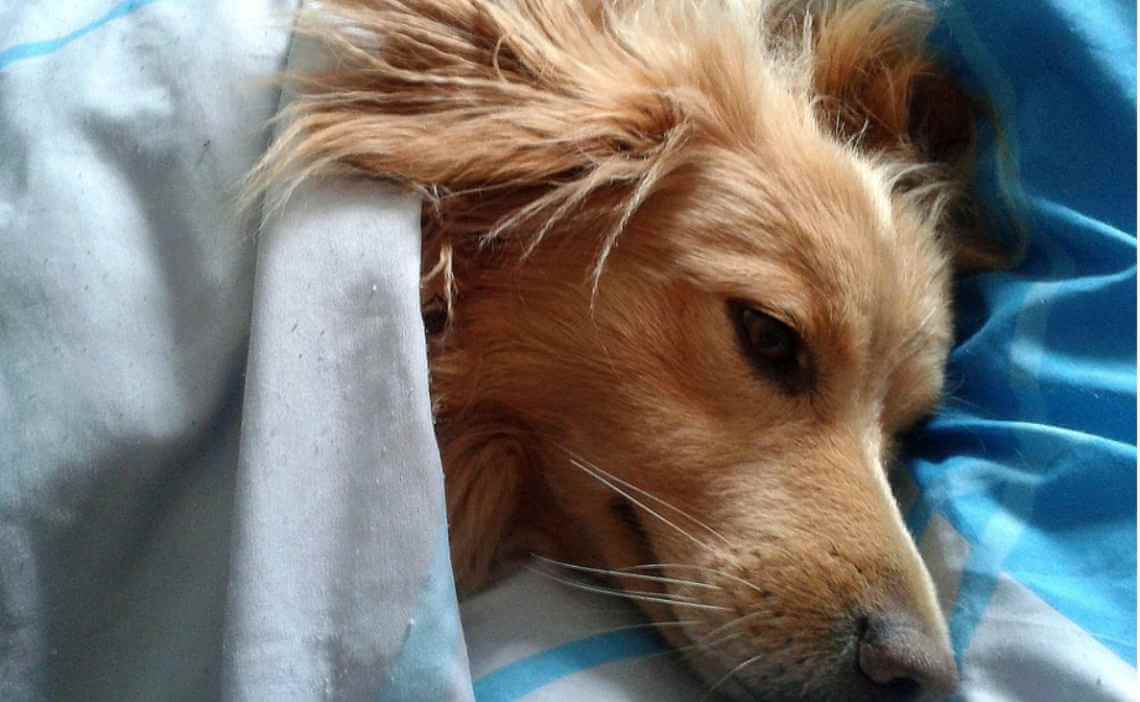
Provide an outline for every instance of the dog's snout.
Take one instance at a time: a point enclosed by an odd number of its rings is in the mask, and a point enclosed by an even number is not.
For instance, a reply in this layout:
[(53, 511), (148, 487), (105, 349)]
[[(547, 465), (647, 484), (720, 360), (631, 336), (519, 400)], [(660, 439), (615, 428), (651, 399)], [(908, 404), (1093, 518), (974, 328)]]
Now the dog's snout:
[(922, 630), (921, 626), (907, 618), (872, 616), (866, 620), (857, 645), (857, 664), (860, 671), (877, 689), (876, 699), (909, 702), (929, 698), (940, 698), (954, 693), (958, 687), (958, 673), (952, 652), (941, 639)]

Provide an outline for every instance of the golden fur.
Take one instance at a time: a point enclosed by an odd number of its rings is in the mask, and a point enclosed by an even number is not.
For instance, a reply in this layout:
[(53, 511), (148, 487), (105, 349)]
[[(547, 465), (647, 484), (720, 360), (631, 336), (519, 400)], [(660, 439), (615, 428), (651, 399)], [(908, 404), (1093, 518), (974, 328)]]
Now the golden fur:
[[(957, 176), (969, 154), (970, 106), (923, 54), (930, 15), (922, 3), (882, 0), (336, 0), (307, 14), (300, 25), (326, 48), (336, 68), (293, 78), (296, 97), (281, 134), (252, 179), (254, 193), (283, 182), (282, 193), (313, 174), (352, 173), (399, 181), (424, 193), (424, 298), (448, 311), (446, 327), (429, 342), (432, 392), (446, 477), (454, 566), (461, 591), (478, 589), (506, 559), (531, 553), (609, 571), (613, 585), (651, 595), (639, 603), (655, 621), (698, 620), (660, 629), (677, 646), (697, 643), (690, 660), (707, 680), (779, 699), (911, 699), (900, 685), (870, 684), (850, 661), (866, 618), (904, 617), (912, 644), (933, 662), (918, 683), (935, 691), (950, 689), (955, 673), (933, 586), (901, 519), (885, 478), (896, 436), (937, 406), (951, 337), (949, 294), (952, 263), (986, 261), (953, 230), (967, 229), (970, 207)], [(729, 300), (744, 300), (796, 330), (814, 373), (810, 392), (790, 392), (745, 360), (725, 310)]]

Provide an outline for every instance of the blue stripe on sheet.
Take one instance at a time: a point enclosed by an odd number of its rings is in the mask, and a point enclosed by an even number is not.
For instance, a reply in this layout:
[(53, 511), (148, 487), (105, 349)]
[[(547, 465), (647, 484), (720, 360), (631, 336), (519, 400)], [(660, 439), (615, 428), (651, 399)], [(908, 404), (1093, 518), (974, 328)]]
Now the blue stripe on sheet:
[(639, 629), (610, 632), (571, 642), (542, 652), (508, 665), (477, 680), (474, 685), (476, 702), (509, 702), (519, 699), (561, 678), (609, 663), (658, 654), (668, 650), (664, 641), (652, 630)]
[(0, 71), (20, 61), (50, 55), (74, 41), (87, 35), (114, 20), (130, 14), (158, 0), (124, 0), (101, 17), (67, 34), (54, 39), (18, 44), (0, 51)]

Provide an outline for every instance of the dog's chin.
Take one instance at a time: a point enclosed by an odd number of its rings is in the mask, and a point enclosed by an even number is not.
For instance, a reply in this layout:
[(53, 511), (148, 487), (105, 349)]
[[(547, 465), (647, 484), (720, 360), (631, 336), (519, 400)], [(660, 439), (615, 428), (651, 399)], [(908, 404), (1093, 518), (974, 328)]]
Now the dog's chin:
[(837, 702), (863, 702), (911, 699), (902, 697), (883, 696), (871, 689), (866, 681), (854, 670), (835, 669), (831, 661), (814, 666), (808, 676), (789, 675), (782, 666), (741, 645), (734, 650), (716, 651), (700, 650), (690, 638), (673, 634), (669, 644), (681, 650), (688, 649), (685, 659), (689, 668), (709, 689), (708, 702), (817, 702), (833, 700)]
[[(803, 691), (812, 684), (808, 681), (778, 680), (778, 667), (743, 645), (715, 650), (701, 644), (701, 636), (691, 636), (675, 627), (660, 627), (659, 631), (668, 644), (676, 650), (684, 652), (684, 661), (692, 673), (703, 682), (709, 691), (707, 698), (708, 702), (777, 702), (797, 700), (818, 700), (824, 698), (819, 694), (807, 694)], [(742, 670), (741, 663), (747, 663)]]
[(945, 699), (952, 689), (924, 689), (911, 680), (900, 680), (887, 684), (877, 684), (859, 670), (856, 657), (859, 646), (855, 635), (838, 633), (830, 643), (831, 653), (790, 666), (778, 656), (766, 656), (749, 643), (741, 642), (714, 650), (702, 644), (700, 636), (691, 636), (675, 627), (659, 627), (660, 633), (672, 647), (682, 652), (689, 669), (709, 688), (708, 701), (758, 702), (934, 702)]

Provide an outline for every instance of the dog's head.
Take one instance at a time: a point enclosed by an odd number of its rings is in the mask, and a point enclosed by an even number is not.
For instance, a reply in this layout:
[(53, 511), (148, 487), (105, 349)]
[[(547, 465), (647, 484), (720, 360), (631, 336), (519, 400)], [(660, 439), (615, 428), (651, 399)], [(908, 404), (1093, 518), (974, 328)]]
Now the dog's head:
[(581, 566), (557, 566), (565, 576), (594, 568), (639, 602), (671, 642), (687, 649), (697, 671), (727, 691), (810, 699), (909, 699), (954, 688), (957, 673), (934, 589), (899, 513), (886, 478), (899, 435), (936, 408), (951, 340), (949, 289), (953, 260), (969, 251), (953, 233), (965, 210), (946, 163), (969, 130), (961, 100), (921, 57), (925, 15), (911, 3), (870, 0), (843, 2), (623, 2), (606, 8), (591, 2), (435, 0), (342, 2), (336, 8), (345, 21), (319, 30), (342, 61), (337, 71), (305, 80), (292, 125), (270, 153), (261, 177), (276, 177), (293, 161), (303, 174), (335, 166), (411, 183), (425, 191), (425, 289), (447, 301), (448, 321), (432, 342), (432, 380), (445, 465), (455, 568), (465, 590), (483, 583), (496, 559), (531, 550)]

